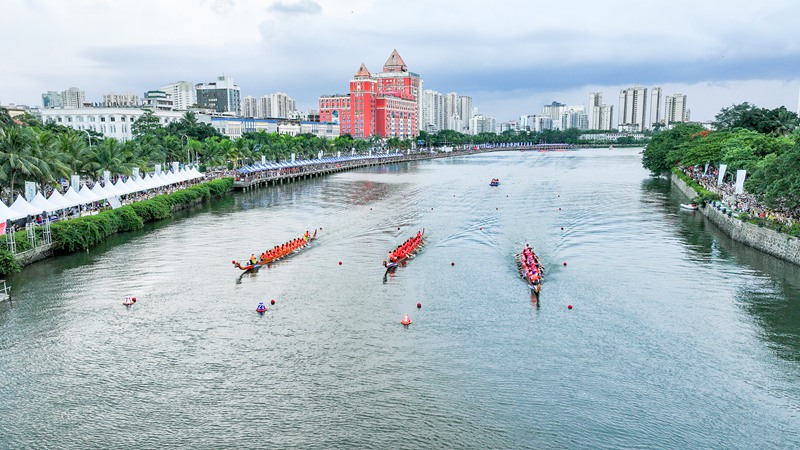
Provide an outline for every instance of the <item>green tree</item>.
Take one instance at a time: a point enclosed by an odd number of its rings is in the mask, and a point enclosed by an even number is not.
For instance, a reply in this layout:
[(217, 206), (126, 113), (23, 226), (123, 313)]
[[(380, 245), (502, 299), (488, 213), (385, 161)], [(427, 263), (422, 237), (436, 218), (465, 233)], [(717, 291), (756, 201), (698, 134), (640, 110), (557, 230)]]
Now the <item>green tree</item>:
[(644, 167), (651, 171), (652, 175), (659, 175), (668, 172), (674, 165), (673, 159), (682, 157), (677, 150), (694, 135), (695, 135), (705, 130), (701, 125), (681, 123), (670, 130), (662, 132), (654, 136), (647, 145), (643, 153), (642, 159), (642, 163)]
[(15, 196), (17, 180), (21, 177), (27, 177), (34, 178), (39, 176), (41, 162), (35, 155), (33, 150), (36, 138), (34, 129), (26, 127), (9, 127), (0, 129), (0, 180), (7, 183), (10, 196)]

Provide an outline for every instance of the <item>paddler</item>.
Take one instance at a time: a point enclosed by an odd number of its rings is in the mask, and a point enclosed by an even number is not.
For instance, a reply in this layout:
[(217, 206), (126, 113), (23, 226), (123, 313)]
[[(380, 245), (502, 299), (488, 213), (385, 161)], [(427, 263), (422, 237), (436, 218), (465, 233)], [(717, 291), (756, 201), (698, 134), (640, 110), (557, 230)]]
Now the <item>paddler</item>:
[(310, 239), (310, 234), (308, 230), (307, 229), (304, 235), (304, 240), (307, 241)]
[(255, 265), (258, 261), (258, 260), (255, 255), (256, 254), (251, 254), (250, 261), (251, 265)]

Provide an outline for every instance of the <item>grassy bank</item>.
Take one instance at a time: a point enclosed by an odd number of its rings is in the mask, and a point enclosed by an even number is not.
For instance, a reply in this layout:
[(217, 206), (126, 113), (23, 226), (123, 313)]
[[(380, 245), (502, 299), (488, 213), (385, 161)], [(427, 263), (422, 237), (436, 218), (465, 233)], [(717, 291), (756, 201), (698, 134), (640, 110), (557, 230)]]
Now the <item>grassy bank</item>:
[[(232, 188), (233, 181), (230, 177), (200, 184), (169, 194), (162, 195), (115, 209), (103, 211), (95, 215), (88, 216), (56, 222), (51, 225), (52, 238), (57, 253), (65, 254), (87, 249), (103, 241), (109, 236), (116, 233), (136, 230), (143, 227), (145, 223), (170, 218), (175, 211), (189, 207), (213, 197), (225, 194)], [(12, 238), (16, 240), (18, 253), (31, 248), (26, 231), (24, 230), (0, 237), (0, 275), (19, 271), (21, 267), (12, 253), (7, 250), (6, 240)], [(37, 240), (41, 242), (41, 229), (37, 228)]]

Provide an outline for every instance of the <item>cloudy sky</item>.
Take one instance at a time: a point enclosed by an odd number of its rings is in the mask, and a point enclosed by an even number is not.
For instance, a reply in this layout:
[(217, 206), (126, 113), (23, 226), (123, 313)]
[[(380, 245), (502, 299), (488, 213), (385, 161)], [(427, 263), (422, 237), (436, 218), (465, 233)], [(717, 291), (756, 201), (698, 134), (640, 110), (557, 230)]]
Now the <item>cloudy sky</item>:
[(421, 74), (425, 88), (471, 96), (478, 111), (506, 122), (524, 114), (540, 113), (543, 105), (553, 101), (585, 105), (590, 91), (603, 91), (605, 103), (618, 107), (618, 90), (637, 84), (663, 87), (665, 95), (685, 93), (693, 120), (710, 120), (723, 107), (747, 101), (760, 107), (797, 109), (800, 86), (800, 3), (796, 0), (716, 0), (624, 1), (452, 0), (1, 0), (0, 35), (4, 44), (0, 59), (0, 104), (41, 104), (41, 92), (76, 86), (86, 91), (87, 101), (101, 101), (105, 92), (143, 92), (174, 81), (207, 82), (222, 74), (232, 75), (245, 97), (281, 91), (296, 99), (300, 110), (315, 108), (318, 95), (344, 92), (362, 62), (372, 71), (379, 71), (393, 49), (397, 49), (411, 71)]

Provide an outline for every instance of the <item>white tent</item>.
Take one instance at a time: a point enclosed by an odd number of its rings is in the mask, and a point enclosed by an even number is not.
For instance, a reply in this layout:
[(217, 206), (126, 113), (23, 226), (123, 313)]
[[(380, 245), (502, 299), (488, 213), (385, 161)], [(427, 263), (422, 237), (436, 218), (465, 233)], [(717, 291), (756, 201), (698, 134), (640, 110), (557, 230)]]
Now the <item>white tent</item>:
[(130, 188), (126, 186), (124, 182), (123, 183), (122, 178), (121, 178), (117, 180), (117, 182), (112, 186), (121, 194), (119, 195), (124, 195), (130, 193)]
[(107, 197), (102, 197), (97, 194), (93, 192), (83, 184), (78, 194), (87, 199), (91, 202), (95, 202), (104, 201)]
[(71, 186), (64, 194), (64, 198), (71, 202), (73, 202), (77, 205), (82, 205), (92, 203), (94, 202), (82, 196)]
[(98, 196), (99, 197), (103, 200), (105, 200), (116, 195), (111, 193), (107, 191), (101, 186), (99, 182), (96, 182), (91, 190), (91, 192)]
[(16, 200), (9, 208), (19, 213), (24, 213), (26, 216), (31, 215), (38, 215), (42, 213), (45, 209), (38, 209), (31, 205), (26, 201), (22, 195), (18, 195)]
[(143, 178), (139, 177), (134, 180), (134, 183), (140, 188), (138, 189), (142, 191), (146, 191), (148, 190), (153, 188), (148, 184), (146, 182)]
[(0, 202), (0, 221), (4, 222), (8, 220), (15, 220), (23, 218), (27, 216), (27, 214), (22, 213), (12, 210), (1, 201)]
[(62, 209), (64, 209), (64, 207), (49, 201), (43, 196), (41, 192), (37, 192), (36, 196), (29, 202), (31, 206), (41, 211), (45, 211), (49, 213), (52, 213)]
[(174, 183), (174, 179), (173, 181), (167, 174), (169, 172), (163, 172), (158, 176), (159, 180), (161, 180), (162, 186), (166, 186)]
[(109, 181), (103, 188), (105, 191), (115, 196), (124, 195), (123, 191), (122, 193), (109, 179)]
[(78, 205), (79, 203), (74, 202), (69, 200), (65, 198), (56, 190), (54, 190), (50, 197), (47, 199), (53, 203), (61, 205), (64, 208), (70, 208)]
[(142, 189), (141, 187), (137, 185), (133, 179), (132, 175), (131, 177), (128, 178), (124, 184), (127, 190), (128, 188), (128, 193), (132, 193), (141, 191)]

